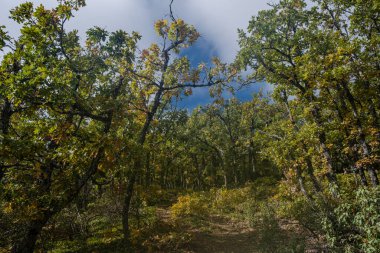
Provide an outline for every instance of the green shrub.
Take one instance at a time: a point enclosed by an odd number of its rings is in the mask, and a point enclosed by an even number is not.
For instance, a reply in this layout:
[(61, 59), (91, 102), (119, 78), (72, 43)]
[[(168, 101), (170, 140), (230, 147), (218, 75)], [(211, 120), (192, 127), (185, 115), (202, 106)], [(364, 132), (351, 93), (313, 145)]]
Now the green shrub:
[(177, 220), (181, 218), (197, 218), (202, 219), (206, 218), (209, 214), (210, 210), (210, 200), (208, 195), (204, 193), (194, 193), (178, 197), (177, 202), (171, 206), (171, 213), (173, 220)]
[(306, 229), (310, 232), (315, 235), (320, 234), (322, 231), (321, 223), (320, 222), (322, 217), (324, 217), (324, 210), (321, 203), (318, 203), (318, 200), (311, 203), (303, 196), (298, 196), (293, 199), (294, 200), (281, 202), (278, 209), (277, 208), (277, 213), (281, 218), (289, 220), (294, 220), (298, 222), (302, 227)]
[(306, 246), (305, 242), (305, 238), (296, 234), (283, 230), (280, 225), (279, 220), (276, 216), (276, 212), (274, 206), (267, 202), (262, 202), (258, 205), (255, 205), (252, 209), (250, 221), (250, 225), (256, 230), (259, 236), (257, 239), (257, 246), (260, 252), (267, 253), (292, 253), (305, 252)]
[(230, 218), (245, 219), (249, 219), (251, 208), (254, 204), (267, 199), (275, 194), (277, 182), (276, 179), (267, 177), (258, 179), (252, 183), (247, 184), (245, 187), (233, 189), (219, 188), (214, 188), (206, 192), (196, 192), (178, 197), (177, 202), (171, 207), (172, 219), (177, 220), (185, 218), (191, 218), (192, 221), (200, 220), (204, 220), (211, 215), (220, 215)]
[(380, 187), (374, 188), (360, 188), (352, 194), (349, 192), (345, 194), (342, 194), (342, 200), (334, 210), (334, 220), (325, 218), (323, 221), (323, 227), (325, 231), (326, 238), (333, 249), (340, 252), (358, 252), (371, 253), (380, 252)]
[(178, 190), (167, 189), (163, 189), (158, 185), (152, 185), (147, 188), (137, 187), (136, 187), (140, 194), (141, 198), (145, 201), (148, 206), (168, 206), (175, 201), (178, 195)]
[(235, 189), (228, 189), (224, 188), (218, 189), (211, 189), (210, 193), (211, 195), (211, 205), (213, 212), (217, 214), (232, 215), (236, 215), (244, 213), (245, 209), (245, 203), (250, 199), (252, 194), (251, 189), (248, 185), (247, 187)]

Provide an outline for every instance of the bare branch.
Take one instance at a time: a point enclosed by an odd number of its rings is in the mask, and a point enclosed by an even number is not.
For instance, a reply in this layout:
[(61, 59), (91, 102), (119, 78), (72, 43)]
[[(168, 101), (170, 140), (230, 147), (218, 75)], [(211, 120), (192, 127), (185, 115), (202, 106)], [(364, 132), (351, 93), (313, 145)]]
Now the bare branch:
[(256, 131), (260, 133), (264, 134), (275, 139), (279, 140), (283, 140), (284, 138), (280, 136), (273, 134), (268, 133), (264, 131), (257, 129)]
[(169, 6), (170, 10), (170, 16), (173, 22), (176, 22), (176, 20), (173, 13), (172, 8), (172, 7), (174, 0), (171, 0), (171, 2)]
[(126, 70), (129, 72), (133, 75), (134, 75), (139, 78), (144, 79), (150, 83), (151, 84), (159, 88), (160, 88), (159, 82), (158, 84), (155, 80), (154, 80), (144, 75), (142, 75), (133, 70)]
[(210, 80), (209, 82), (201, 84), (181, 84), (169, 87), (162, 88), (167, 91), (169, 90), (172, 90), (180, 88), (192, 88), (205, 87), (209, 87), (223, 82), (223, 80), (219, 79), (221, 80), (214, 81)]

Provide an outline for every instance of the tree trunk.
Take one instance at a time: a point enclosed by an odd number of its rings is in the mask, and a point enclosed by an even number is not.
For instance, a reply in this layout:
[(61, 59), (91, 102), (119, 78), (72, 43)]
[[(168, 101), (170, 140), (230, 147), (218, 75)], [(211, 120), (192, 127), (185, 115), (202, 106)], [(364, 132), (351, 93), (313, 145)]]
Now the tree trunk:
[(305, 188), (304, 181), (304, 177), (303, 177), (299, 167), (297, 165), (295, 169), (296, 174), (300, 189), (303, 194), (307, 199), (308, 201), (312, 202), (312, 200), (311, 196), (310, 196)]
[[(307, 147), (306, 143), (302, 140), (302, 146), (303, 150), (305, 153), (305, 158), (307, 169), (306, 171), (310, 178), (312, 182), (314, 189), (317, 193), (322, 193), (322, 188), (319, 182), (314, 173), (314, 170), (311, 158), (309, 156), (307, 151)], [(289, 119), (292, 125), (294, 130), (298, 133), (299, 129), (296, 123), (289, 105), (287, 93), (284, 90), (282, 93), (284, 102), (287, 110), (288, 112)]]
[[(13, 113), (11, 106), (11, 104), (7, 98), (5, 98), (4, 101), (3, 107), (2, 107), (0, 116), (1, 118), (1, 130), (4, 137), (3, 145), (7, 139), (7, 136), (9, 132), (9, 128), (11, 119), (11, 117)], [(4, 176), (5, 172), (5, 168), (6, 168), (2, 160), (0, 163), (0, 182)]]
[(18, 241), (13, 245), (11, 253), (33, 253), (35, 248), (36, 242), (43, 228), (51, 216), (53, 214), (44, 214), (43, 218), (31, 222), (26, 226), (25, 231), (26, 231), (24, 235), (20, 237)]
[(146, 170), (145, 174), (146, 172), (145, 179), (145, 185), (147, 188), (150, 184), (151, 180), (151, 174), (150, 157), (150, 152), (147, 152), (146, 157)]
[(357, 173), (358, 173), (360, 177), (361, 183), (363, 186), (368, 186), (367, 178), (366, 177), (363, 169), (361, 168), (359, 168)]
[[(133, 194), (134, 190), (134, 186), (136, 179), (137, 174), (141, 168), (141, 157), (137, 156), (133, 165), (130, 177), (127, 186), (127, 191), (124, 200), (122, 215), (122, 224), (123, 228), (124, 238), (127, 244), (130, 240), (129, 213), (131, 201)], [(149, 129), (150, 125), (153, 120), (156, 113), (160, 105), (161, 97), (164, 91), (163, 86), (164, 88), (164, 83), (162, 80), (160, 88), (155, 95), (153, 105), (151, 110), (147, 114), (145, 122), (141, 131), (138, 138), (137, 142), (140, 146), (142, 151)], [(167, 67), (168, 62), (166, 62)]]
[(132, 173), (130, 177), (127, 185), (126, 194), (124, 199), (124, 203), (122, 213), (122, 222), (124, 238), (127, 243), (129, 243), (130, 236), (129, 217), (129, 213), (131, 201), (134, 191), (134, 186), (136, 177), (134, 173)]
[[(362, 150), (364, 158), (369, 159), (369, 158), (371, 154), (370, 148), (367, 143), (365, 137), (364, 131), (363, 131), (361, 119), (360, 119), (358, 110), (357, 109), (354, 98), (346, 84), (343, 84), (343, 88), (345, 92), (345, 94), (351, 106), (353, 114), (355, 119), (355, 123), (359, 133), (359, 142), (362, 148)], [(373, 186), (377, 186), (379, 185), (379, 181), (377, 177), (377, 173), (375, 169), (373, 164), (368, 164), (366, 167)]]
[(248, 177), (250, 180), (254, 180), (255, 175), (256, 171), (255, 164), (255, 157), (254, 151), (253, 142), (254, 141), (250, 140), (250, 144), (248, 150), (248, 166), (247, 171)]
[[(314, 171), (313, 167), (312, 162), (309, 156), (306, 156), (305, 161), (306, 159), (307, 169), (307, 173), (309, 176), (312, 182), (314, 189), (317, 193), (322, 193), (322, 188), (320, 184), (320, 183), (316, 177), (314, 173)], [(304, 149), (306, 148), (305, 146)]]
[[(349, 131), (345, 125), (343, 123), (343, 129), (348, 142), (349, 147), (352, 154), (347, 156), (349, 166), (351, 167), (352, 171), (360, 176), (360, 180), (362, 185), (364, 186), (368, 186), (367, 178), (366, 177), (363, 168), (359, 168), (355, 162), (359, 160), (359, 156), (356, 146), (355, 148), (356, 142), (356, 141), (351, 140)], [(335, 106), (335, 109), (337, 113), (338, 117), (342, 124), (344, 121), (344, 117), (343, 115), (348, 112), (348, 107), (346, 104), (344, 96), (342, 89), (338, 86), (337, 89), (337, 93), (339, 97), (339, 104), (338, 102), (333, 96), (328, 88), (326, 88), (327, 93), (330, 95)], [(339, 105), (340, 104), (341, 109), (343, 110), (340, 110)]]
[[(322, 151), (322, 153), (325, 158), (326, 166), (328, 170), (329, 171), (325, 174), (330, 184), (334, 186), (338, 186), (338, 184), (337, 180), (333, 166), (332, 159), (329, 151), (326, 145), (326, 135), (325, 133), (322, 129), (318, 134), (318, 138)], [(318, 107), (314, 106), (315, 107), (311, 109), (316, 125), (321, 128), (322, 126), (321, 118)]]

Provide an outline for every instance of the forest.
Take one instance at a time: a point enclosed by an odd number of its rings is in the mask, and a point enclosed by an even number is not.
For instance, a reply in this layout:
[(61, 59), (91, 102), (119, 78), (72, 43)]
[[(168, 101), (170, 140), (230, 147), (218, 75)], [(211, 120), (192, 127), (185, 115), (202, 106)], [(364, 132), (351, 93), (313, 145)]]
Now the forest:
[[(246, 25), (237, 30), (239, 49), (232, 62), (223, 62), (218, 56), (194, 65), (184, 51), (200, 42), (201, 34), (172, 11), (173, 0), (167, 7), (169, 13), (152, 26), (159, 39), (145, 49), (139, 48), (140, 32), (110, 31), (96, 26), (87, 30), (84, 37), (76, 30), (66, 29), (67, 22), (75, 19), (79, 9), (86, 8), (85, 0), (59, 0), (53, 9), (27, 1), (8, 11), (9, 17), (19, 28), (19, 36), (12, 36), (7, 26), (0, 25), (0, 253), (67, 252), (226, 252), (255, 252), (282, 253), (315, 252), (380, 253), (380, 188), (379, 184), (380, 148), (380, 2), (376, 0), (280, 0), (254, 15)], [(211, 96), (212, 102), (190, 110), (176, 107), (176, 102), (188, 96), (196, 96), (196, 89), (203, 89)], [(248, 100), (239, 99), (236, 93), (243, 87), (251, 87), (263, 82), (274, 88), (252, 94)]]

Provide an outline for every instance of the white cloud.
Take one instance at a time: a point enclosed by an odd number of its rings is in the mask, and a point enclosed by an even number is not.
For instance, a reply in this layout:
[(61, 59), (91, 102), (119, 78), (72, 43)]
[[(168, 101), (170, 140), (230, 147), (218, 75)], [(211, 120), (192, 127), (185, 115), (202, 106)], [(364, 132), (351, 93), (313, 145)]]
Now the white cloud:
[(194, 24), (206, 39), (212, 42), (215, 46), (223, 60), (230, 61), (233, 59), (238, 49), (237, 38), (237, 28), (246, 28), (251, 17), (256, 14), (260, 10), (267, 8), (267, 1), (259, 0), (186, 0), (184, 1), (178, 1), (175, 6), (175, 10), (179, 15), (184, 17), (187, 21)]
[[(194, 25), (208, 42), (213, 45), (223, 60), (228, 61), (232, 61), (238, 49), (237, 38), (237, 28), (246, 28), (251, 17), (256, 14), (260, 10), (268, 7), (266, 3), (271, 0), (175, 0), (173, 6), (174, 11), (176, 16), (182, 18), (187, 22)], [(111, 30), (121, 29), (129, 31), (138, 31), (143, 35), (143, 39), (140, 45), (144, 47), (157, 40), (153, 30), (154, 21), (160, 18), (166, 17), (169, 12), (169, 6), (170, 0), (87, 0), (87, 6), (83, 8), (77, 13), (75, 18), (68, 23), (68, 28), (74, 29), (78, 29), (82, 35), (89, 27), (98, 26)], [(17, 33), (17, 26), (8, 20), (9, 10), (20, 3), (25, 2), (21, 0), (0, 0), (0, 24), (6, 24), (12, 35)], [(57, 1), (49, 0), (38, 0), (33, 2), (37, 5), (41, 3), (49, 7), (54, 6)]]

